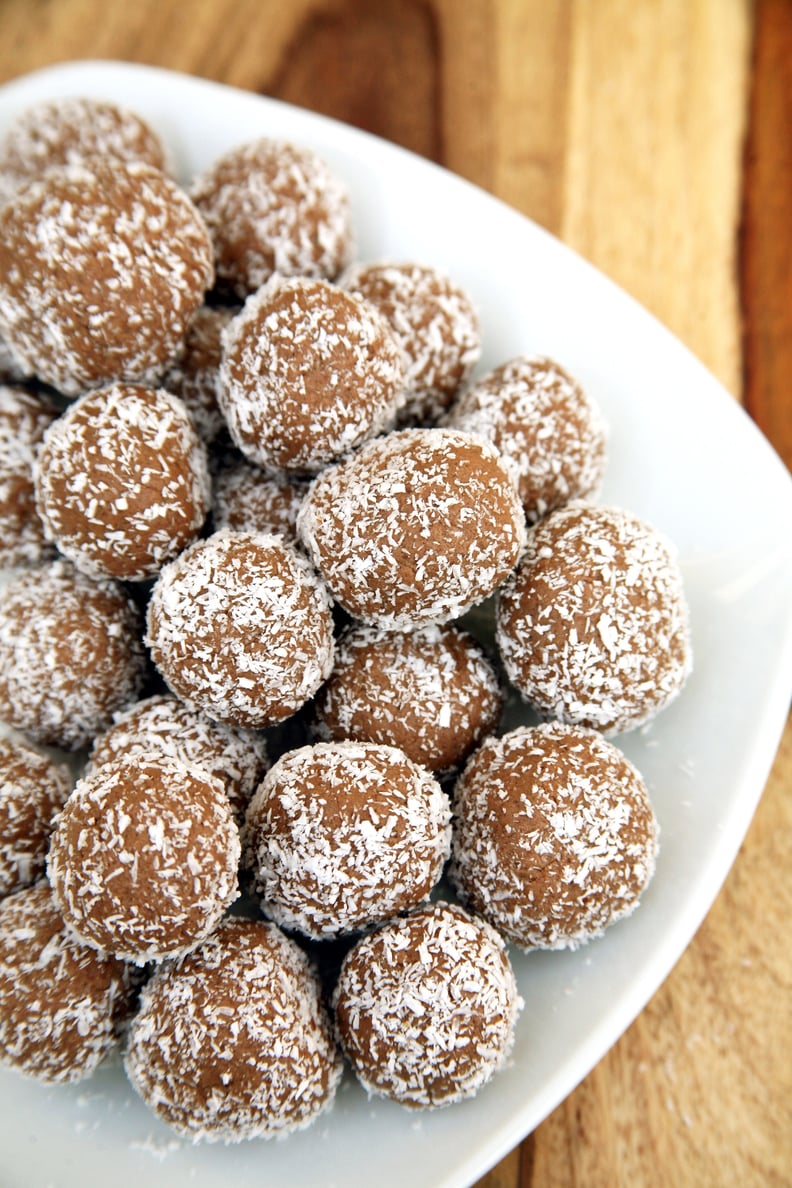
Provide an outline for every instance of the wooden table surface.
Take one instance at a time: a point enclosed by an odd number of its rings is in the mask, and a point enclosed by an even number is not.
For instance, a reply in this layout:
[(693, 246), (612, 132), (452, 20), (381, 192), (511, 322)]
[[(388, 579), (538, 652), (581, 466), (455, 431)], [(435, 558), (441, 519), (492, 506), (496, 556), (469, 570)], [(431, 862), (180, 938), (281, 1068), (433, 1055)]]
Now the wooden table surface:
[[(792, 3), (782, 0), (543, 0), (129, 0), (1, 0), (0, 5), (0, 82), (58, 60), (102, 57), (144, 62), (194, 73), (329, 113), (432, 157), (506, 200), (573, 246), (648, 307), (679, 336), (745, 405), (789, 466), (792, 461)], [(712, 910), (670, 977), (619, 1042), (569, 1098), (481, 1182), (481, 1188), (613, 1188), (617, 1186), (771, 1186), (792, 1184), (792, 1045), (790, 1041), (790, 838), (792, 834), (792, 722), (788, 724), (759, 809), (736, 862)]]

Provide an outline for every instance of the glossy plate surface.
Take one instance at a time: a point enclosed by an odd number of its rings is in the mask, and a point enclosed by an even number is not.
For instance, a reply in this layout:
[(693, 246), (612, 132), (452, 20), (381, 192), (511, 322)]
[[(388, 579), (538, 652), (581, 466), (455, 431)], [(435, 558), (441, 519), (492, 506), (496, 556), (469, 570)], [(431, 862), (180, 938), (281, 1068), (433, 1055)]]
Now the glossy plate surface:
[(647, 729), (616, 740), (646, 777), (663, 833), (657, 874), (635, 915), (577, 953), (513, 955), (525, 1006), (511, 1065), (471, 1102), (422, 1116), (367, 1098), (347, 1076), (332, 1112), (304, 1132), (274, 1143), (192, 1147), (157, 1122), (127, 1087), (120, 1066), (106, 1068), (80, 1087), (47, 1089), (0, 1070), (0, 1161), (4, 1188), (67, 1188), (95, 1184), (206, 1188), (333, 1188), (460, 1188), (476, 1180), (553, 1109), (607, 1051), (669, 973), (714, 899), (742, 841), (769, 771), (789, 704), (792, 681), (792, 484), (784, 467), (742, 410), (687, 350), (628, 296), (544, 231), (478, 189), (401, 149), (311, 113), (193, 78), (122, 63), (74, 63), (30, 75), (0, 89), (0, 131), (26, 105), (52, 96), (86, 94), (124, 102), (149, 119), (172, 148), (185, 182), (232, 144), (266, 134), (313, 146), (346, 181), (352, 194), (359, 258), (412, 259), (441, 267), (470, 291), (480, 309), (484, 349), (481, 372), (523, 352), (542, 352), (561, 361), (598, 400), (610, 424), (610, 460), (601, 500), (630, 508), (666, 533), (678, 546), (691, 608), (695, 670), (682, 696)]

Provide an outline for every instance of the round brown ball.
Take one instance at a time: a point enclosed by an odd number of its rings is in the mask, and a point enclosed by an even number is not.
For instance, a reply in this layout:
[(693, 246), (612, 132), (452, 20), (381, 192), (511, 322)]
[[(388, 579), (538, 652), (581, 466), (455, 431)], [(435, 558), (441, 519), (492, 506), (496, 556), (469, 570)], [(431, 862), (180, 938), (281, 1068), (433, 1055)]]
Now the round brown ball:
[(16, 387), (0, 386), (0, 566), (13, 567), (40, 563), (54, 555), (54, 549), (45, 536), (44, 526), (36, 509), (33, 473), (36, 454), (45, 432), (57, 416), (56, 410), (47, 400)]
[(84, 775), (89, 776), (105, 764), (119, 759), (154, 753), (179, 761), (189, 767), (202, 769), (221, 781), (237, 819), (241, 819), (251, 797), (267, 769), (267, 749), (264, 737), (258, 733), (213, 721), (188, 706), (175, 696), (160, 694), (142, 700), (127, 710), (115, 715), (112, 726), (94, 741)]
[(466, 633), (454, 627), (429, 626), (409, 633), (389, 632), (359, 623), (348, 628), (337, 643), (335, 664), (330, 677), (316, 698), (317, 727), (322, 737), (338, 740), (346, 738), (388, 744), (401, 748), (412, 760), (440, 774), (455, 770), (497, 724), (503, 704), (499, 677), (480, 646)]
[(490, 372), (464, 391), (453, 404), (445, 423), (493, 442), (514, 474), (528, 521), (532, 522), (573, 499), (591, 496), (598, 489), (606, 464), (606, 426), (598, 406), (575, 379), (554, 360), (541, 356), (518, 357)]
[(75, 396), (87, 389), (118, 382), (154, 382), (177, 353), (191, 319), (213, 279), (211, 244), (204, 223), (184, 193), (160, 171), (139, 161), (127, 164), (92, 158), (90, 164), (51, 170), (0, 209), (0, 329), (22, 365), (67, 396)]
[(75, 565), (90, 576), (132, 581), (151, 577), (195, 539), (207, 515), (210, 502), (210, 482), (205, 451), (184, 403), (169, 392), (136, 385), (116, 385), (83, 395), (46, 431), (34, 468), (37, 506), (48, 536)]
[(622, 509), (575, 501), (549, 515), (532, 529), (519, 567), (500, 593), (497, 609), (497, 641), (509, 679), (540, 714), (616, 734), (647, 723), (679, 693), (692, 667), (687, 603), (674, 549), (662, 535), (633, 514)]
[(353, 933), (417, 905), (426, 898), (440, 878), (450, 845), (450, 809), (447, 797), (432, 776), (395, 747), (348, 741), (301, 747), (282, 756), (268, 772), (249, 805), (244, 832), (245, 862), (264, 913), (282, 926), (318, 940)]
[(342, 182), (312, 150), (268, 137), (236, 146), (223, 155), (192, 184), (191, 195), (209, 227), (214, 246), (218, 286), (242, 298), (261, 287), (272, 275), (335, 278), (348, 261), (352, 241), (348, 196)]
[(388, 629), (408, 630), (431, 623), (447, 623), (490, 595), (515, 567), (525, 542), (525, 522), (518, 495), (494, 447), (451, 429), (408, 429), (377, 439), (316, 478), (298, 516), (298, 533), (337, 601), (357, 619)]
[(247, 301), (242, 311), (224, 330), (220, 401), (233, 442), (252, 462), (269, 470), (314, 473), (360, 443), (390, 427), (403, 397), (401, 352), (385, 320), (375, 308), (323, 280), (276, 277)]
[(72, 781), (66, 768), (21, 741), (0, 737), (0, 896), (4, 896), (33, 883), (45, 873), (47, 850), (55, 816), (65, 801), (72, 787)]
[(48, 875), (58, 907), (70, 928), (88, 945), (140, 965), (178, 955), (196, 946), (216, 927), (228, 906), (238, 896), (237, 871), (240, 854), (239, 834), (222, 783), (207, 772), (154, 752), (111, 760), (77, 783), (57, 821), (48, 854)]
[(435, 424), (451, 402), (461, 385), (465, 383), (479, 359), (481, 351), (480, 333), (477, 314), (469, 295), (440, 270), (427, 264), (382, 262), (354, 265), (345, 272), (339, 283), (376, 306), (388, 321), (404, 353), (406, 398), (399, 415), (401, 424)]
[(167, 170), (168, 160), (161, 140), (151, 127), (135, 112), (106, 100), (75, 96), (42, 101), (27, 108), (14, 120), (0, 141), (0, 197), (6, 200), (32, 180), (57, 167), (86, 165), (95, 160), (126, 162), (143, 161), (163, 171)]
[(442, 1107), (475, 1095), (505, 1063), (513, 1044), (516, 1019), (523, 1005), (503, 940), (491, 926), (454, 904), (438, 902), (424, 906), (404, 918), (389, 922), (359, 941), (343, 961), (333, 1000), (337, 1028), (342, 1047), (359, 1080), (369, 1093), (380, 1095), (412, 1108)]
[(147, 670), (137, 609), (118, 584), (109, 580), (95, 581), (78, 572), (68, 562), (59, 561), (15, 577), (0, 594), (0, 717), (37, 743), (78, 751), (110, 725), (113, 713), (137, 699)]
[(213, 521), (216, 528), (228, 528), (232, 530), (265, 533), (281, 533), (291, 542), (296, 543), (296, 522), (298, 513), (309, 486), (308, 480), (280, 475), (268, 475), (259, 468), (241, 459), (220, 471), (215, 479), (213, 494)]
[(654, 872), (659, 832), (647, 789), (638, 771), (615, 746), (594, 730), (560, 723), (545, 724), (518, 728), (499, 738), (489, 738), (471, 758), (456, 786), (454, 798), (454, 835), (450, 877), (464, 903), (524, 950), (575, 948), (603, 932), (605, 928), (632, 913)]
[(332, 668), (334, 648), (332, 613), (324, 585), (304, 556), (277, 535), (262, 535), (224, 530), (194, 544), (162, 570), (149, 602), (147, 642), (153, 659), (171, 690), (192, 706), (216, 720), (257, 730), (289, 717), (315, 693)]
[(131, 1013), (139, 979), (132, 967), (82, 944), (65, 925), (46, 882), (42, 882), (11, 895), (0, 903), (0, 1063), (36, 1080), (50, 1084), (74, 1083), (88, 1078), (117, 1045), (120, 1029)]
[(281, 1136), (309, 1125), (332, 1103), (342, 1070), (316, 976), (305, 954), (273, 925), (230, 917), (196, 950), (180, 960), (160, 966), (143, 991), (141, 1005), (130, 1030), (124, 1066), (131, 1084), (149, 1108), (176, 1132), (195, 1141), (235, 1143), (248, 1139)]
[(184, 401), (194, 421), (198, 434), (207, 445), (212, 444), (227, 428), (218, 401), (222, 355), (221, 335), (224, 329), (238, 310), (234, 308), (218, 306), (202, 306), (195, 313), (190, 323), (178, 358), (163, 377), (162, 385), (177, 395)]

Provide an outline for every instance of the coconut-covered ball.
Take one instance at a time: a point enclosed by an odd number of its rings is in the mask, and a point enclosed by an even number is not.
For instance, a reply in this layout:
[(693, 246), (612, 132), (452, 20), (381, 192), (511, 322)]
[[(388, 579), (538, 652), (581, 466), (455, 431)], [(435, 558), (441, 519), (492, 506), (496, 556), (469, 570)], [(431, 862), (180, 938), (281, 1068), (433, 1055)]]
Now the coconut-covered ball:
[(58, 415), (55, 408), (45, 399), (16, 387), (0, 386), (0, 566), (34, 565), (54, 555), (54, 549), (45, 538), (44, 526), (36, 510), (33, 471), (36, 453), (45, 432)]
[(109, 101), (83, 97), (64, 97), (37, 103), (24, 110), (9, 127), (0, 141), (0, 198), (7, 199), (29, 182), (55, 167), (87, 165), (96, 160), (124, 162), (142, 161), (166, 171), (168, 163), (165, 149), (157, 133), (135, 112)]
[(81, 943), (65, 925), (46, 881), (15, 893), (0, 902), (0, 1064), (45, 1083), (73, 1083), (89, 1077), (118, 1043), (119, 1032), (132, 1011), (139, 978), (133, 967)]
[(306, 955), (273, 924), (228, 917), (200, 947), (182, 959), (159, 966), (143, 991), (140, 1008), (130, 1030), (124, 1066), (132, 1086), (155, 1114), (178, 1133), (195, 1141), (235, 1143), (246, 1139), (277, 1137), (308, 1126), (333, 1100), (343, 1067), (322, 1000), (318, 979)]
[(162, 381), (163, 386), (180, 397), (186, 404), (201, 438), (207, 444), (212, 444), (227, 427), (218, 403), (219, 373), (222, 357), (221, 335), (228, 323), (238, 310), (234, 308), (219, 306), (202, 306), (195, 313), (188, 327), (182, 349), (175, 364), (167, 371)]
[(65, 801), (72, 787), (72, 780), (66, 767), (20, 741), (0, 737), (0, 897), (33, 883), (45, 873), (47, 852), (54, 817)]
[(212, 721), (174, 696), (158, 694), (138, 702), (126, 711), (116, 714), (112, 726), (94, 741), (85, 774), (91, 775), (105, 764), (123, 757), (133, 757), (147, 753), (160, 754), (207, 772), (222, 782), (236, 818), (242, 818), (248, 803), (267, 768), (267, 752), (265, 738), (258, 733)]
[(497, 611), (497, 641), (509, 679), (540, 714), (616, 734), (648, 722), (679, 693), (691, 668), (688, 610), (675, 551), (667, 539), (629, 511), (575, 501), (549, 515), (532, 529), (521, 563), (499, 596)]
[(184, 402), (166, 390), (119, 384), (81, 396), (46, 432), (34, 468), (37, 506), (47, 534), (65, 556), (90, 576), (139, 581), (157, 574), (164, 563), (182, 551), (199, 533), (210, 506), (210, 484), (206, 454)]
[(137, 699), (146, 674), (145, 654), (140, 637), (138, 610), (119, 585), (111, 580), (96, 581), (76, 571), (68, 562), (58, 561), (15, 577), (0, 594), (0, 717), (38, 743), (77, 751), (110, 725), (113, 713)]
[(517, 492), (494, 447), (451, 429), (407, 429), (370, 442), (348, 459), (317, 476), (297, 517), (299, 535), (338, 602), (355, 618), (388, 629), (408, 630), (425, 624), (449, 622), (491, 594), (515, 567), (525, 542), (525, 522)]
[(605, 928), (633, 912), (653, 874), (658, 844), (658, 829), (647, 789), (639, 772), (616, 747), (595, 730), (561, 723), (546, 723), (538, 726), (518, 728), (499, 738), (490, 737), (470, 759), (456, 786), (454, 800), (454, 836), (450, 877), (464, 903), (524, 950), (574, 948), (603, 932)]
[(345, 186), (313, 150), (277, 140), (263, 138), (234, 147), (213, 163), (194, 183), (190, 193), (208, 225), (214, 245), (218, 286), (242, 298), (261, 287), (274, 273), (284, 276), (336, 277), (350, 258), (352, 238), (348, 197)]
[(400, 349), (384, 318), (373, 306), (321, 279), (276, 277), (245, 303), (242, 313), (232, 320), (223, 334), (223, 360), (219, 398), (233, 442), (253, 462), (269, 470), (313, 473), (367, 439), (390, 428), (403, 397), (403, 369)]
[(591, 496), (600, 485), (606, 462), (606, 426), (597, 404), (557, 362), (542, 356), (518, 357), (494, 370), (464, 391), (452, 405), (446, 423), (492, 442), (509, 465), (515, 478), (528, 520), (532, 522), (573, 499)]
[(437, 422), (459, 388), (468, 378), (479, 359), (481, 348), (478, 317), (470, 296), (436, 267), (414, 263), (383, 262), (354, 265), (343, 274), (340, 284), (375, 305), (386, 318), (404, 352), (406, 400), (399, 416), (401, 423), (432, 424)]
[(359, 623), (348, 628), (338, 642), (333, 672), (316, 699), (317, 729), (323, 737), (337, 740), (348, 738), (399, 746), (411, 759), (441, 774), (455, 769), (498, 723), (503, 702), (498, 675), (480, 646), (468, 634), (454, 627), (431, 625), (409, 633), (389, 632)]
[(425, 905), (404, 918), (391, 921), (360, 940), (343, 961), (333, 1000), (337, 1030), (345, 1053), (362, 1085), (372, 1094), (384, 1096), (411, 1108), (443, 1107), (474, 1095), (504, 1065), (513, 1044), (516, 1019), (523, 1005), (503, 940), (491, 926), (456, 905), (441, 902)]
[(48, 874), (57, 905), (69, 926), (86, 944), (140, 965), (184, 953), (209, 935), (238, 894), (237, 871), (240, 854), (239, 835), (222, 782), (206, 771), (152, 751), (111, 760), (78, 781), (56, 823), (49, 849)]
[(178, 352), (191, 318), (213, 280), (211, 245), (206, 228), (189, 199), (167, 176), (148, 164), (92, 159), (89, 164), (53, 170), (28, 186), (0, 210), (0, 329), (22, 365), (69, 397), (115, 382), (154, 382)]
[(259, 468), (244, 460), (240, 460), (219, 471), (214, 482), (213, 497), (213, 521), (217, 530), (224, 527), (237, 531), (280, 533), (291, 541), (296, 541), (296, 522), (298, 513), (309, 486), (308, 480), (280, 475), (268, 475)]
[(331, 670), (334, 656), (333, 621), (327, 591), (306, 558), (280, 536), (222, 530), (205, 540), (198, 541), (162, 570), (149, 602), (147, 641), (154, 661), (172, 691), (211, 718), (237, 726), (263, 728), (287, 718), (312, 697)]
[(428, 896), (440, 877), (450, 846), (450, 809), (447, 797), (430, 773), (392, 746), (346, 741), (301, 747), (282, 756), (269, 771), (249, 805), (244, 832), (245, 866), (250, 871), (263, 912), (282, 926), (318, 939), (350, 934), (416, 906)]

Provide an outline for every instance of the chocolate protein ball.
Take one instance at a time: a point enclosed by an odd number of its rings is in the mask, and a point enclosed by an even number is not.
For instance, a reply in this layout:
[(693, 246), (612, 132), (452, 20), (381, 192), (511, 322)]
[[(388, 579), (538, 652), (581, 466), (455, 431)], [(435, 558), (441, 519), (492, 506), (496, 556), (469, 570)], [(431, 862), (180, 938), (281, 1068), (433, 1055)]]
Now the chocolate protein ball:
[(199, 533), (210, 506), (210, 485), (206, 455), (184, 402), (166, 390), (119, 384), (83, 395), (46, 431), (34, 468), (37, 506), (48, 536), (75, 565), (90, 576), (140, 580), (157, 575), (163, 564), (183, 550)]
[(404, 918), (387, 923), (359, 941), (343, 961), (333, 1000), (338, 1034), (345, 1053), (362, 1085), (370, 1092), (413, 1108), (443, 1107), (474, 1095), (504, 1065), (513, 1044), (516, 1019), (523, 1005), (503, 940), (491, 926), (456, 905), (440, 902), (423, 906)]
[(137, 699), (146, 671), (137, 610), (120, 585), (109, 580), (95, 581), (78, 572), (69, 562), (58, 561), (15, 577), (0, 594), (0, 717), (38, 743), (77, 751), (110, 725), (113, 713)]
[(313, 695), (332, 669), (334, 650), (332, 615), (326, 589), (306, 558), (279, 536), (222, 530), (205, 540), (198, 541), (162, 570), (149, 602), (147, 641), (154, 661), (172, 691), (211, 718), (237, 726), (263, 728), (289, 717)]
[(201, 439), (208, 445), (214, 442), (227, 427), (218, 403), (219, 371), (222, 358), (221, 334), (238, 309), (219, 306), (202, 306), (197, 310), (189, 324), (183, 346), (177, 360), (163, 377), (162, 385), (180, 397), (186, 404)]
[(319, 279), (275, 277), (249, 300), (223, 333), (223, 360), (219, 398), (233, 442), (252, 462), (269, 470), (314, 473), (366, 439), (390, 428), (403, 396), (403, 370), (400, 350), (382, 314), (361, 299)]
[(72, 780), (66, 768), (21, 741), (0, 736), (0, 897), (33, 883), (45, 873), (46, 857), (54, 817), (65, 801), (72, 787)]
[(38, 103), (24, 110), (10, 126), (0, 140), (0, 199), (7, 199), (28, 183), (54, 167), (87, 165), (95, 160), (124, 162), (143, 161), (165, 172), (168, 165), (165, 149), (157, 134), (138, 114), (111, 102), (84, 97), (64, 97)]
[(139, 965), (183, 954), (209, 935), (238, 894), (237, 871), (240, 852), (239, 835), (222, 782), (204, 770), (151, 751), (109, 761), (78, 782), (59, 817), (49, 847), (48, 874), (55, 899), (66, 922), (86, 944)]
[(463, 902), (524, 950), (576, 948), (634, 910), (654, 871), (658, 830), (646, 787), (638, 771), (613, 744), (591, 729), (559, 723), (546, 723), (539, 726), (518, 728), (499, 738), (490, 737), (470, 759), (455, 788), (453, 849), (450, 876)]
[(124, 1066), (131, 1084), (149, 1108), (178, 1133), (195, 1141), (235, 1143), (246, 1139), (282, 1136), (307, 1126), (332, 1103), (343, 1067), (322, 1001), (318, 980), (306, 955), (272, 924), (231, 917), (222, 922), (212, 936), (185, 958), (159, 966), (142, 993), (141, 1005), (130, 1030)]
[(7, 567), (37, 564), (53, 556), (55, 550), (45, 537), (44, 526), (36, 510), (33, 473), (35, 456), (45, 431), (56, 418), (58, 412), (47, 400), (16, 387), (0, 386), (0, 566)]
[(0, 1063), (27, 1076), (49, 1084), (73, 1083), (89, 1077), (118, 1043), (119, 1030), (131, 1013), (139, 978), (132, 967), (115, 958), (100, 953), (80, 942), (64, 924), (46, 881), (17, 892), (0, 902)]
[(316, 697), (317, 729), (322, 737), (338, 740), (348, 738), (399, 746), (410, 758), (437, 773), (454, 770), (498, 723), (502, 706), (502, 693), (497, 673), (478, 644), (466, 633), (454, 627), (428, 626), (409, 633), (389, 632), (359, 623), (348, 628), (338, 642), (333, 672)]
[(514, 568), (525, 543), (525, 522), (519, 498), (495, 448), (451, 429), (408, 429), (377, 439), (316, 478), (298, 516), (298, 533), (339, 604), (357, 619), (388, 629), (407, 630), (431, 623), (447, 623), (490, 595)]
[(446, 423), (494, 443), (514, 474), (528, 521), (534, 521), (572, 499), (591, 496), (599, 486), (606, 464), (606, 427), (598, 406), (557, 362), (543, 356), (517, 357), (483, 377), (461, 394), (450, 408)]
[(518, 569), (500, 593), (497, 609), (497, 641), (508, 677), (539, 714), (613, 733), (629, 730), (649, 721), (679, 693), (691, 668), (688, 610), (674, 550), (664, 537), (629, 511), (575, 501), (549, 515), (532, 529)]
[(148, 164), (92, 159), (89, 164), (52, 170), (26, 188), (0, 209), (0, 329), (22, 366), (69, 397), (115, 382), (154, 382), (178, 352), (191, 318), (213, 280), (211, 245), (204, 223), (184, 193), (167, 176)]
[(387, 319), (404, 353), (406, 399), (399, 415), (400, 423), (435, 424), (460, 387), (468, 378), (480, 356), (480, 334), (477, 315), (469, 295), (436, 267), (414, 263), (383, 262), (354, 265), (344, 273), (339, 283), (374, 304)]
[(154, 753), (182, 762), (188, 767), (201, 769), (221, 781), (237, 818), (241, 818), (254, 791), (267, 769), (267, 750), (263, 735), (213, 721), (186, 705), (176, 696), (158, 694), (138, 702), (126, 711), (114, 715), (113, 725), (94, 741), (85, 774), (90, 776), (105, 764), (121, 758)]
[(264, 138), (237, 146), (223, 155), (192, 184), (191, 196), (206, 221), (214, 246), (218, 286), (242, 298), (261, 287), (274, 273), (284, 276), (336, 277), (349, 259), (352, 240), (348, 199), (345, 187), (328, 167), (312, 150), (277, 140)]
[(282, 926), (319, 940), (349, 934), (416, 906), (425, 899), (440, 878), (450, 845), (450, 809), (447, 797), (432, 776), (395, 747), (348, 741), (301, 747), (282, 756), (268, 772), (250, 804), (243, 833), (245, 866), (251, 873), (263, 912)]
[(213, 491), (213, 522), (217, 529), (225, 527), (238, 531), (280, 533), (292, 542), (296, 542), (296, 522), (298, 513), (309, 486), (309, 481), (277, 475), (268, 475), (259, 468), (242, 459), (220, 470), (215, 479)]

